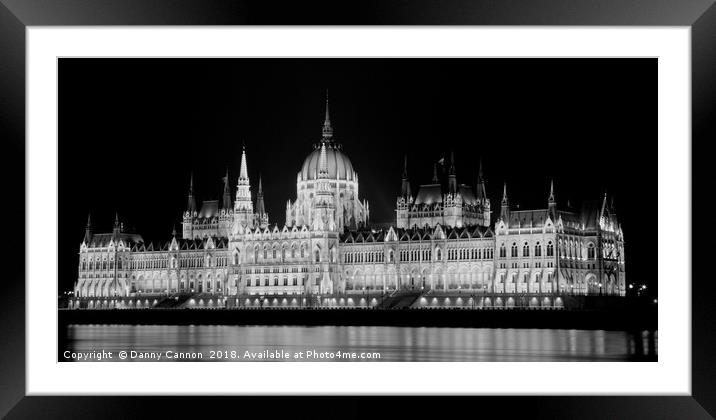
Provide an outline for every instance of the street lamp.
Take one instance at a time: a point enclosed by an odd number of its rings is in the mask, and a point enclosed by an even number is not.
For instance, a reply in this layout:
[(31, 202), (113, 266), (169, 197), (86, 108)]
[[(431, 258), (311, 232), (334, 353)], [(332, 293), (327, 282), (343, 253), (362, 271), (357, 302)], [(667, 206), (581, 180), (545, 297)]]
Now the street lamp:
[(601, 297), (602, 293), (602, 283), (598, 283), (599, 289), (599, 294)]

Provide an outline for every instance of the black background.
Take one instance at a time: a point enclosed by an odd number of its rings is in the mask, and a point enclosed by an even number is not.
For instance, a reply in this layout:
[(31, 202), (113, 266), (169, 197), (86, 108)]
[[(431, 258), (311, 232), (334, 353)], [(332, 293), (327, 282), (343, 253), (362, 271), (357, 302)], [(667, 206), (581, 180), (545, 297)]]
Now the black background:
[(404, 154), (408, 153), (410, 178), (414, 189), (431, 179), (433, 162), (455, 150), (458, 182), (475, 184), (479, 158), (483, 161), (488, 194), (497, 213), (503, 182), (507, 182), (511, 204), (522, 209), (546, 207), (550, 178), (554, 178), (559, 205), (601, 199), (606, 190), (613, 198), (626, 240), (627, 282), (647, 285), (656, 293), (657, 191), (657, 59), (74, 59), (64, 58), (59, 60), (59, 291), (69, 290), (77, 277), (77, 254), (87, 216), (91, 212), (95, 232), (111, 231), (115, 210), (126, 227), (138, 231), (146, 241), (170, 239), (173, 225), (180, 231), (190, 171), (194, 172), (195, 191), (199, 199), (221, 199), (221, 177), (228, 168), (234, 197), (242, 144), (246, 146), (253, 194), (261, 172), (270, 223), (284, 224), (286, 199), (295, 200), (296, 173), (320, 136), (324, 113), (325, 89), (329, 89), (333, 128), (359, 176), (361, 198), (368, 198), (373, 222), (391, 222), (399, 188)]

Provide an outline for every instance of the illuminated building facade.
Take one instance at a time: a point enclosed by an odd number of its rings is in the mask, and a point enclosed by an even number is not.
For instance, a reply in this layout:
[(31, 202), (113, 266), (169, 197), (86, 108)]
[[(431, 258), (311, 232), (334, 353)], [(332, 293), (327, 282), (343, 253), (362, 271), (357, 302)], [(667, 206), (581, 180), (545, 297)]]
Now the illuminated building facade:
[(406, 159), (394, 225), (383, 228), (371, 227), (369, 202), (360, 199), (358, 174), (334, 136), (327, 105), (322, 134), (296, 176), (296, 200), (286, 202), (285, 226), (271, 225), (265, 207), (260, 178), (254, 207), (245, 149), (242, 153), (238, 183), (233, 200), (226, 172), (222, 201), (205, 201), (198, 208), (191, 178), (181, 233), (162, 243), (146, 242), (139, 235), (126, 233), (117, 217), (112, 233), (94, 234), (89, 219), (79, 254), (79, 274), (69, 307), (239, 307), (310, 306), (417, 307), (446, 306), (479, 308), (522, 306), (560, 307), (563, 295), (625, 295), (624, 238), (612, 205), (605, 198), (577, 209), (558, 209), (553, 183), (542, 210), (511, 210), (505, 184), (499, 215), (493, 216), (481, 164), (475, 187), (458, 182), (454, 159), (450, 158), (447, 176), (439, 176), (436, 166), (431, 182), (420, 186), (415, 197), (410, 186)]

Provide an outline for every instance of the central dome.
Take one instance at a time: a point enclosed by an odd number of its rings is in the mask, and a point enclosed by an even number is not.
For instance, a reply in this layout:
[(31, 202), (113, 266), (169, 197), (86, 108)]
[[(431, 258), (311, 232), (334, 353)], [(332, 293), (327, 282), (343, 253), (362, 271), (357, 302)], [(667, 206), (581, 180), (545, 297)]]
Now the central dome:
[[(340, 146), (332, 142), (325, 142), (326, 146), (326, 162), (328, 169), (329, 178), (339, 180), (355, 180), (356, 176), (349, 158), (340, 150)], [(317, 147), (304, 161), (300, 174), (301, 180), (305, 181), (317, 179), (319, 167), (320, 151), (320, 147)]]

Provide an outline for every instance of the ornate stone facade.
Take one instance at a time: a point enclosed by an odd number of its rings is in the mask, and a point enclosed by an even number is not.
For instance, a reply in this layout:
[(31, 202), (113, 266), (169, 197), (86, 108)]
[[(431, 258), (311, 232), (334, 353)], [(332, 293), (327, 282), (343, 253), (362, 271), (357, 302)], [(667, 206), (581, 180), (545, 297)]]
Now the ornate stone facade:
[(493, 218), (481, 166), (475, 187), (458, 183), (452, 155), (446, 177), (440, 178), (436, 166), (431, 183), (421, 185), (416, 196), (412, 194), (405, 162), (401, 192), (396, 201), (396, 224), (385, 228), (370, 227), (368, 202), (359, 198), (358, 176), (341, 145), (334, 139), (327, 103), (323, 134), (297, 174), (297, 197), (287, 202), (285, 226), (270, 225), (259, 179), (256, 208), (252, 197), (245, 149), (242, 153), (237, 190), (232, 204), (227, 171), (222, 202), (206, 200), (198, 210), (191, 178), (181, 236), (162, 243), (144, 242), (140, 235), (125, 233), (117, 217), (112, 234), (93, 234), (89, 219), (79, 254), (79, 275), (74, 288), (73, 307), (112, 306), (125, 307), (174, 305), (173, 300), (187, 306), (301, 306), (311, 304), (333, 306), (381, 306), (403, 294), (411, 296), (413, 306), (453, 305), (512, 306), (517, 296), (528, 296), (529, 304), (557, 306), (565, 294), (625, 295), (624, 238), (613, 207), (607, 203), (607, 196), (595, 203), (586, 203), (579, 209), (557, 209), (553, 185), (543, 210), (512, 210), (504, 187), (500, 215)]

